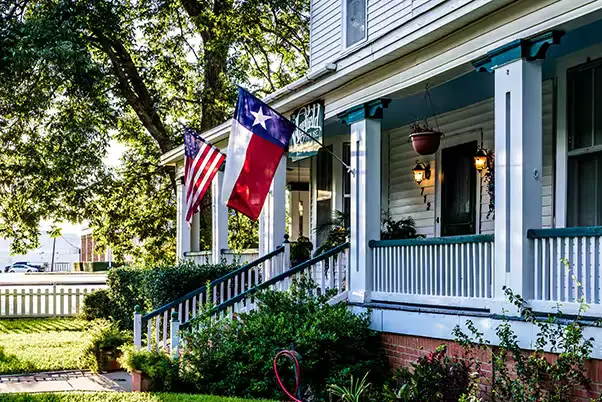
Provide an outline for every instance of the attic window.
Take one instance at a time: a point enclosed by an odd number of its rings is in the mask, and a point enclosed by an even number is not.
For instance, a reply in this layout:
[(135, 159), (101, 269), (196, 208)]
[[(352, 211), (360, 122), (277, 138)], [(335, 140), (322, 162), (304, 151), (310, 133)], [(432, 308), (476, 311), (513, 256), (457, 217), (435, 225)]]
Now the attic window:
[(352, 46), (366, 38), (366, 0), (345, 0), (345, 29), (346, 39), (345, 43), (346, 47)]

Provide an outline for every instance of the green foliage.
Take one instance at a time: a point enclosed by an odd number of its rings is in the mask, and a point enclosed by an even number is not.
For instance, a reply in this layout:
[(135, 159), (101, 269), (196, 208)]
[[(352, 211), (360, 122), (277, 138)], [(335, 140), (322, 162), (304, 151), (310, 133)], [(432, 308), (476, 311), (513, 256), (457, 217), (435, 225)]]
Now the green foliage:
[(177, 389), (181, 391), (182, 387), (179, 383), (178, 366), (177, 361), (172, 360), (169, 356), (161, 351), (154, 350), (150, 351), (144, 350), (135, 350), (131, 347), (126, 347), (122, 349), (123, 353), (120, 359), (120, 364), (129, 372), (138, 371), (143, 373), (150, 381), (150, 391), (169, 391)]
[(228, 247), (233, 250), (240, 251), (248, 249), (254, 249), (259, 247), (259, 221), (255, 222), (239, 212), (233, 210), (229, 210), (228, 229)]
[(108, 274), (107, 281), (109, 296), (116, 308), (111, 316), (121, 324), (123, 328), (132, 328), (133, 322), (133, 312), (136, 305), (140, 305), (147, 312), (158, 308), (228, 273), (237, 268), (237, 266), (223, 263), (215, 265), (210, 264), (198, 265), (191, 261), (186, 260), (176, 265), (164, 265), (144, 267), (136, 267), (130, 266), (111, 269)]
[[(199, 392), (246, 397), (283, 398), (274, 377), (272, 363), (275, 355), (279, 349), (293, 347), (301, 355), (303, 400), (328, 401), (327, 384), (345, 385), (351, 375), (358, 378), (370, 370), (369, 381), (380, 386), (386, 369), (376, 333), (369, 329), (369, 314), (356, 315), (350, 311), (344, 303), (333, 305), (327, 304), (328, 296), (313, 296), (311, 292), (313, 288), (305, 279), (296, 284), (287, 292), (266, 291), (257, 296), (261, 308), (248, 314), (241, 314), (233, 319), (217, 320), (204, 316), (193, 321), (191, 331), (183, 332), (184, 344), (182, 362), (183, 379), (188, 383), (194, 385)], [(287, 384), (292, 380), (292, 369), (281, 363), (281, 376)]]
[(0, 395), (0, 401), (5, 402), (271, 402), (266, 400), (256, 400), (233, 398), (226, 398), (208, 395), (194, 395), (178, 393), (131, 393), (109, 392), (70, 392), (66, 393), (13, 394), (6, 394)]
[(131, 342), (132, 338), (128, 332), (119, 329), (118, 324), (107, 320), (100, 319), (91, 323), (91, 325), (88, 329), (88, 341), (82, 355), (83, 365), (95, 372), (103, 371), (106, 366), (107, 359), (110, 357), (116, 358), (120, 353), (118, 349), (128, 342)]
[(296, 242), (291, 243), (290, 258), (291, 262), (291, 266), (295, 266), (310, 259), (313, 246), (308, 237), (300, 236)]
[(390, 240), (409, 239), (423, 237), (423, 235), (418, 235), (416, 230), (414, 218), (410, 217), (404, 217), (397, 221), (393, 220), (389, 214), (385, 214), (382, 219), (382, 224), (385, 229), (381, 233), (381, 240)]
[(85, 331), (88, 322), (83, 320), (69, 319), (20, 319), (18, 320), (0, 320), (0, 374), (10, 374), (30, 372), (50, 371), (87, 368), (82, 363), (80, 358), (87, 341), (87, 335)]
[(109, 262), (74, 262), (74, 272), (94, 272), (105, 271), (109, 269)]
[(434, 402), (438, 401), (447, 402), (455, 402), (469, 390), (470, 381), (471, 363), (455, 356), (451, 357), (447, 356), (447, 347), (443, 345), (419, 359), (416, 363), (412, 363), (412, 370), (405, 368), (398, 371), (393, 379), (398, 383), (393, 389), (385, 388), (385, 399), (392, 401), (414, 401)]
[[(180, 121), (204, 131), (225, 121), (234, 104), (237, 84), (250, 86), (259, 96), (285, 85), (302, 75), (308, 68), (309, 0), (187, 1), (33, 0), (14, 2), (0, 2), (0, 142), (1, 189), (9, 196), (0, 199), (0, 237), (13, 238), (12, 251), (23, 253), (38, 246), (40, 221), (89, 221), (99, 248), (111, 247), (118, 262), (129, 254), (139, 261), (174, 261), (176, 180), (174, 169), (158, 163), (162, 154), (182, 143)], [(120, 167), (105, 166), (111, 142), (118, 142), (127, 148)], [(200, 209), (206, 219), (207, 199)]]
[(107, 319), (113, 316), (116, 308), (115, 304), (112, 301), (109, 296), (109, 290), (103, 289), (87, 294), (84, 298), (83, 302), (82, 315), (84, 319), (88, 320), (103, 319)]
[(360, 402), (365, 400), (365, 394), (369, 389), (371, 384), (366, 381), (368, 374), (367, 372), (360, 381), (354, 381), (354, 377), (351, 375), (350, 386), (343, 386), (334, 384), (328, 385), (329, 392), (333, 395), (339, 398), (338, 400), (342, 402)]
[[(532, 324), (536, 327), (536, 336), (533, 345), (534, 350), (530, 352), (521, 349), (509, 319), (505, 318), (495, 331), (500, 343), (495, 347), (483, 339), (483, 335), (469, 319), (466, 323), (469, 333), (464, 333), (459, 326), (454, 329), (455, 339), (466, 348), (467, 354), (479, 349), (486, 351), (491, 361), (493, 374), (492, 389), (493, 399), (503, 401), (521, 401), (567, 402), (573, 399), (575, 391), (589, 386), (590, 381), (586, 376), (585, 364), (591, 355), (594, 343), (593, 338), (585, 338), (582, 317), (588, 306), (581, 300), (577, 315), (571, 318), (563, 316), (562, 312), (548, 315), (547, 319), (539, 319), (521, 296), (504, 287), (505, 294), (511, 305), (516, 308), (522, 320)], [(552, 358), (544, 352), (547, 348), (558, 356)], [(477, 369), (482, 362), (473, 356)]]

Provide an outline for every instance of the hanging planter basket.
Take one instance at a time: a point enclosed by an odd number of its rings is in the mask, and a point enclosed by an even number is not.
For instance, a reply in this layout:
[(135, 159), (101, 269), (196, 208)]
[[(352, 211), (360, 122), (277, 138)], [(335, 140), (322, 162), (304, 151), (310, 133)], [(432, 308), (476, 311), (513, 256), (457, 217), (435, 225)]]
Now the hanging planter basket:
[(414, 149), (418, 154), (423, 155), (431, 155), (437, 152), (440, 146), (441, 138), (444, 135), (440, 132), (432, 130), (425, 130), (423, 131), (416, 131), (409, 135), (409, 138), (412, 143)]

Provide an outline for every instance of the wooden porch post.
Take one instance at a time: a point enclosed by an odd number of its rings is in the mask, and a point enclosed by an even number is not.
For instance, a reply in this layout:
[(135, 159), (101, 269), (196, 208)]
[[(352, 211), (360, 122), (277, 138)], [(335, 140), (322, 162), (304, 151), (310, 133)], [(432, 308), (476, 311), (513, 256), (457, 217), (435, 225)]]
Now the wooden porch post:
[(491, 309), (497, 313), (509, 308), (505, 301), (503, 287), (507, 286), (527, 300), (532, 299), (534, 292), (534, 263), (533, 244), (527, 237), (527, 230), (541, 228), (542, 222), (542, 66), (541, 61), (550, 45), (559, 43), (562, 33), (550, 32), (531, 39), (520, 39), (491, 52), (485, 57), (473, 63), (480, 70), (493, 71), (495, 75), (495, 249), (494, 304)]
[(177, 201), (176, 244), (176, 256), (179, 261), (184, 258), (185, 253), (191, 251), (191, 233), (189, 224), (186, 221), (186, 188), (183, 182), (183, 177), (177, 180)]
[(222, 171), (218, 171), (212, 183), (211, 193), (212, 199), (212, 263), (217, 264), (221, 261), (222, 255), (222, 250), (228, 249), (228, 208), (222, 200), (222, 190), (224, 173)]
[(370, 240), (380, 240), (381, 188), (381, 121), (383, 110), (388, 104), (389, 100), (376, 100), (353, 108), (338, 116), (350, 127), (351, 153), (351, 166), (353, 170), (351, 177), (351, 226), (349, 262), (350, 266), (348, 282), (350, 302), (364, 303), (370, 301), (370, 293), (372, 281), (372, 254), (368, 244)]
[[(274, 250), (281, 245), (286, 231), (286, 173), (287, 155), (283, 155), (273, 180), (260, 217), (259, 238), (259, 245), (260, 257)], [(268, 278), (277, 273), (276, 271), (281, 270), (277, 267), (270, 267), (266, 274)]]

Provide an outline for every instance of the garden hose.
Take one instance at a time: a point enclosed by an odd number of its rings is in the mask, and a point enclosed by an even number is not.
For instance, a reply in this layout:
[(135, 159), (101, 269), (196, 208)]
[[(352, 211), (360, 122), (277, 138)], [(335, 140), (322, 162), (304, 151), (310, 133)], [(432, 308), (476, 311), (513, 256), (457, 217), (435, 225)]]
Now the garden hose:
[[(276, 355), (273, 362), (273, 366), (276, 378), (279, 385), (286, 395), (294, 402), (302, 402), (300, 393), (301, 377), (299, 360), (300, 356), (298, 353), (293, 350), (280, 350)], [(295, 388), (293, 393), (289, 392), (289, 391), (283, 383), (280, 377), (278, 370), (278, 360), (280, 357), (284, 357), (291, 361), (293, 364), (294, 373), (295, 377)]]

